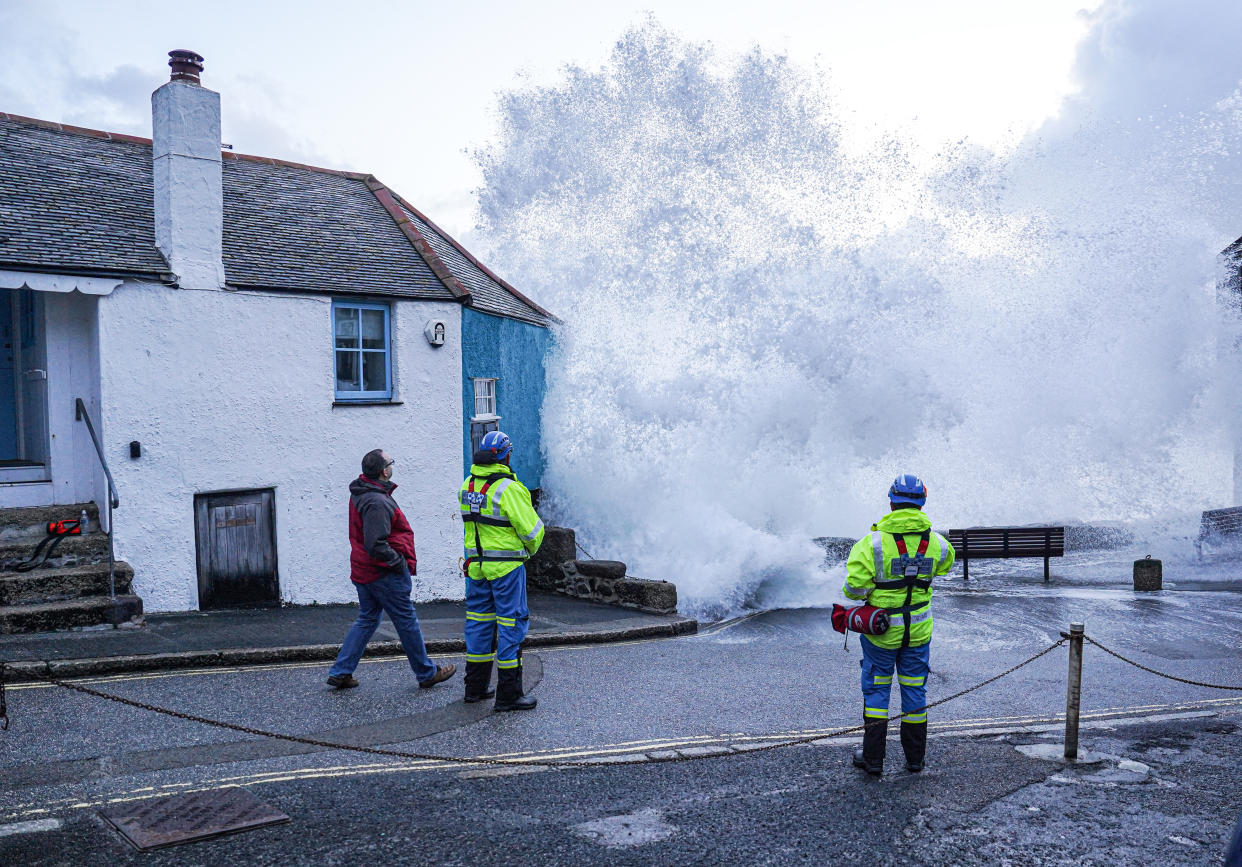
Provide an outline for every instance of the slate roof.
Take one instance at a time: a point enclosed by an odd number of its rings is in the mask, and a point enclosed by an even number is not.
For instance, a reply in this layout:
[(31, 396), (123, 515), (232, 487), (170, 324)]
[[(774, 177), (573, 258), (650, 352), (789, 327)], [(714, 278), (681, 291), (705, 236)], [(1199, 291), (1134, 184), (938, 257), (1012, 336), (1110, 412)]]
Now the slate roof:
[[(553, 317), (491, 272), (441, 230), (371, 176), (225, 152), (222, 167), (224, 207), (223, 261), (229, 286), (238, 287), (460, 301), (478, 310), (547, 326)], [(168, 279), (167, 267), (155, 243), (150, 140), (61, 125), (0, 113), (0, 268), (78, 273), (116, 274)]]
[(496, 275), (420, 213), (399, 199), (403, 211), (426, 239), (438, 258), (445, 263), (474, 299), (474, 308), (542, 325), (548, 324), (549, 314)]
[(127, 136), (101, 140), (16, 121), (0, 114), (0, 265), (97, 270), (154, 276), (169, 269), (154, 246), (154, 220), (150, 145)]

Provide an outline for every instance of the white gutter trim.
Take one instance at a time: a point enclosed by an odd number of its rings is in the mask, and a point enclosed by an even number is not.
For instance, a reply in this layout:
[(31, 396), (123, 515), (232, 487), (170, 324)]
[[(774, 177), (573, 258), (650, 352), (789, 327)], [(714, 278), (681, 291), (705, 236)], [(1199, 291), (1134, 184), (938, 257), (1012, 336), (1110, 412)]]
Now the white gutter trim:
[(122, 278), (100, 278), (0, 270), (0, 289), (18, 289), (27, 288), (35, 291), (68, 293), (76, 290), (84, 294), (97, 296), (108, 295), (125, 282)]

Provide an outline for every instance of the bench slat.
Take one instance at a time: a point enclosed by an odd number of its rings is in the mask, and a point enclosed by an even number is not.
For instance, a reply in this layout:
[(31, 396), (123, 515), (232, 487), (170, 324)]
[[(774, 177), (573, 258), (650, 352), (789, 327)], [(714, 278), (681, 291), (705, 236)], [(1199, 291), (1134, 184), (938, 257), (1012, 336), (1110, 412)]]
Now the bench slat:
[(1203, 511), (1201, 519), (1201, 525), (1199, 536), (1201, 540), (1216, 535), (1231, 535), (1242, 529), (1242, 507), (1232, 507), (1220, 509)]
[(1030, 528), (987, 527), (954, 529), (949, 530), (949, 540), (961, 559), (1004, 559), (1026, 557), (1064, 556), (1064, 527)]

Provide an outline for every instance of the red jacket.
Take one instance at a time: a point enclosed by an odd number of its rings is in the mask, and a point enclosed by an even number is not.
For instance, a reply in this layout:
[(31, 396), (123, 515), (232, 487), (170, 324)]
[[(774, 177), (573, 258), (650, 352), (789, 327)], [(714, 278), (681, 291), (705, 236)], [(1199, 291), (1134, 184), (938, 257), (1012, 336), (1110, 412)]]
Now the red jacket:
[(403, 563), (407, 565), (411, 574), (416, 574), (416, 558), (412, 528), (393, 498), (392, 493), (397, 486), (393, 483), (369, 479), (364, 474), (350, 483), (349, 524), (351, 580), (359, 584), (371, 583), (387, 572), (400, 571)]

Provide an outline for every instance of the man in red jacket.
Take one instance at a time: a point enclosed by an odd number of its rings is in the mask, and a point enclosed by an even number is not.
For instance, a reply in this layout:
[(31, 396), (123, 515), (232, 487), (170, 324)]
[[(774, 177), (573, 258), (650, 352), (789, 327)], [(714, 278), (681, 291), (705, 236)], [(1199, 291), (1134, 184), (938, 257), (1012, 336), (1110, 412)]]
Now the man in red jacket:
[(375, 449), (362, 458), (362, 474), (350, 484), (349, 525), (351, 576), (359, 598), (359, 615), (347, 635), (327, 679), (328, 684), (339, 689), (358, 686), (352, 674), (377, 626), (381, 612), (387, 613), (397, 632), (421, 687), (428, 688), (453, 676), (455, 665), (437, 666), (428, 657), (417, 618), (411, 601), (412, 575), (416, 573), (416, 560), (412, 528), (392, 497), (396, 485), (391, 482), (394, 462), (383, 450)]

